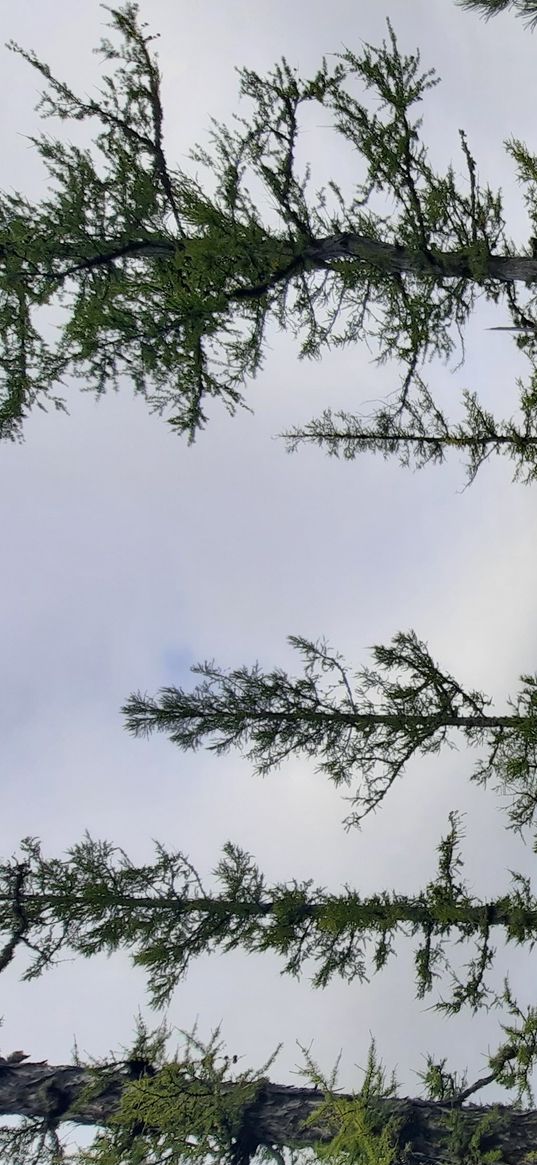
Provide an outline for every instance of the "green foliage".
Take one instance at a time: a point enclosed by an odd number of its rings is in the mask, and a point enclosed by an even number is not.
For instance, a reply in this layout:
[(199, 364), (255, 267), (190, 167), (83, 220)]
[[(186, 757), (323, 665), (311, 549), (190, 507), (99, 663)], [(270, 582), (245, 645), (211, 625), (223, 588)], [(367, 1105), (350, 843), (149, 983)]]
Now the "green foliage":
[[(235, 1162), (238, 1158), (244, 1111), (252, 1105), (263, 1086), (264, 1074), (273, 1062), (274, 1055), (260, 1071), (235, 1072), (225, 1051), (217, 1029), (207, 1043), (201, 1042), (195, 1030), (184, 1034), (181, 1051), (165, 1060), (162, 1055), (155, 1065), (155, 1073), (125, 1084), (118, 1108), (106, 1129), (99, 1133), (90, 1149), (81, 1152), (77, 1160), (82, 1165), (141, 1165), (146, 1162), (166, 1160), (170, 1165), (209, 1162)], [(134, 1048), (130, 1050), (128, 1060), (150, 1051), (151, 1036), (143, 1030)], [(102, 1069), (96, 1068), (97, 1080)]]
[[(86, 957), (102, 951), (108, 953), (125, 948), (133, 953), (133, 961), (146, 969), (154, 1006), (162, 1006), (185, 973), (191, 958), (221, 946), (225, 951), (252, 942), (259, 925), (257, 919), (264, 882), (250, 857), (229, 844), (216, 872), (222, 895), (207, 895), (196, 871), (186, 855), (156, 845), (156, 861), (151, 865), (135, 866), (121, 848), (87, 837), (69, 850), (67, 860), (45, 858), (36, 839), (26, 839), (21, 846), (21, 858), (2, 867), (3, 902), (0, 911), (2, 927), (10, 936), (16, 930), (16, 943), (26, 945), (31, 934), (33, 958), (23, 977), (29, 980), (40, 974), (66, 946)], [(238, 884), (242, 888), (239, 902), (236, 897)]]
[[(181, 1047), (171, 1056), (168, 1050), (171, 1033), (164, 1023), (151, 1032), (139, 1017), (134, 1042), (120, 1058), (83, 1064), (77, 1061), (92, 1077), (92, 1083), (77, 1095), (77, 1107), (82, 1107), (103, 1096), (109, 1086), (117, 1093), (120, 1074), (124, 1072), (124, 1082), (118, 1095), (117, 1106), (108, 1119), (102, 1123), (89, 1147), (67, 1152), (54, 1125), (42, 1119), (24, 1120), (20, 1126), (0, 1129), (2, 1161), (9, 1165), (58, 1165), (65, 1160), (77, 1165), (159, 1165), (164, 1160), (170, 1165), (193, 1165), (197, 1162), (234, 1165), (243, 1158), (244, 1114), (255, 1105), (277, 1052), (258, 1070), (239, 1071), (233, 1066), (237, 1059), (227, 1055), (217, 1029), (206, 1043), (198, 1037), (196, 1030), (181, 1033)], [(135, 1080), (129, 1078), (129, 1065), (147, 1061), (148, 1071)]]
[[(487, 257), (505, 246), (500, 195), (479, 184), (476, 165), (463, 133), (460, 145), (467, 176), (458, 182), (454, 167), (435, 173), (421, 137), (417, 107), (438, 80), (431, 69), (422, 70), (419, 53), (403, 54), (391, 26), (381, 47), (365, 45), (359, 53), (347, 50), (304, 79), (284, 60), (265, 77), (245, 68), (240, 73), (241, 96), (248, 102), (248, 113), (228, 126), (213, 122), (208, 145), (192, 150), (193, 170), (170, 166), (165, 153), (159, 69), (152, 42), (135, 3), (108, 10), (112, 37), (98, 47), (106, 69), (95, 98), (81, 97), (32, 52), (13, 46), (46, 81), (40, 113), (69, 122), (89, 121), (97, 127), (92, 148), (86, 150), (43, 135), (32, 139), (48, 174), (48, 195), (35, 206), (21, 195), (5, 193), (0, 199), (0, 336), (4, 345), (0, 434), (15, 438), (33, 404), (64, 406), (56, 391), (70, 374), (79, 377), (90, 390), (101, 393), (127, 375), (137, 392), (191, 439), (207, 419), (207, 403), (215, 396), (232, 412), (243, 402), (243, 385), (263, 364), (266, 328), (270, 321), (298, 336), (301, 355), (316, 356), (329, 346), (373, 340), (379, 361), (397, 359), (404, 365), (398, 406), (420, 417), (428, 396), (419, 369), (431, 356), (449, 357), (478, 296), (494, 300), (505, 295), (516, 316), (516, 293), (487, 276)], [(335, 135), (357, 154), (358, 181), (346, 196), (334, 181), (314, 192), (309, 167), (300, 167), (296, 157), (302, 111), (309, 103), (323, 110)], [(463, 262), (464, 274), (444, 278), (444, 256)], [(43, 309), (60, 310), (62, 322), (56, 342)]]
[(509, 799), (508, 813), (512, 827), (519, 831), (533, 822), (537, 803), (537, 675), (521, 675), (522, 687), (514, 700), (509, 700), (510, 718), (506, 718), (507, 722), (493, 727), (488, 735), (488, 750), (485, 759), (477, 765), (472, 778), (485, 786), (491, 779)]
[[(67, 84), (57, 81), (40, 58), (12, 45), (46, 80), (48, 89), (40, 104), (41, 114), (67, 120), (92, 120), (101, 125), (92, 150), (81, 150), (43, 136), (33, 140), (50, 178), (50, 196), (36, 207), (16, 196), (5, 197), (0, 207), (3, 319), (13, 335), (4, 368), (7, 413), (12, 423), (7, 435), (17, 435), (23, 411), (35, 401), (38, 390), (46, 396), (55, 381), (69, 370), (99, 393), (118, 385), (120, 374), (128, 374), (134, 386), (157, 411), (176, 409), (173, 424), (192, 435), (204, 421), (203, 399), (218, 394), (232, 412), (240, 399), (239, 384), (257, 367), (265, 311), (257, 303), (244, 308), (240, 329), (233, 323), (229, 292), (241, 282), (257, 282), (260, 266), (274, 261), (279, 242), (270, 243), (253, 210), (242, 205), (240, 220), (218, 194), (212, 200), (189, 175), (168, 169), (164, 152), (159, 71), (136, 5), (128, 4), (121, 10), (109, 10), (111, 26), (120, 44), (103, 41), (98, 52), (115, 67), (105, 76), (97, 100), (79, 98)], [(17, 325), (16, 303), (31, 321), (33, 306), (61, 304), (65, 320), (57, 346), (38, 340), (37, 333)], [(35, 389), (27, 371), (28, 352), (36, 365)], [(18, 355), (19, 380), (12, 379)], [(225, 361), (225, 377), (216, 369)]]
[(493, 455), (505, 455), (515, 463), (513, 481), (529, 484), (537, 479), (537, 425), (535, 419), (535, 404), (526, 389), (522, 396), (520, 421), (497, 421), (479, 402), (474, 393), (463, 391), (464, 420), (450, 426), (445, 416), (436, 406), (427, 389), (423, 387), (420, 394), (420, 409), (409, 411), (409, 418), (404, 422), (399, 408), (377, 410), (372, 416), (359, 416), (342, 411), (325, 410), (320, 417), (284, 433), (288, 451), (293, 452), (305, 444), (312, 444), (324, 449), (329, 455), (353, 461), (362, 452), (380, 453), (385, 460), (395, 455), (404, 468), (420, 469), (429, 464), (442, 464), (453, 449), (465, 455), (467, 485), (472, 483), (482, 465)]
[(507, 979), (498, 1002), (508, 1013), (510, 1020), (501, 1025), (507, 1038), (494, 1055), (490, 1057), (490, 1064), (497, 1082), (514, 1094), (517, 1105), (525, 1103), (529, 1106), (534, 1106), (534, 1096), (531, 1078), (537, 1064), (537, 1007), (531, 1005), (524, 1009), (515, 999)]
[(424, 1086), (426, 1094), (430, 1099), (442, 1102), (449, 1100), (455, 1100), (467, 1086), (467, 1080), (466, 1073), (459, 1074), (455, 1071), (451, 1071), (446, 1068), (447, 1060), (435, 1061), (431, 1055), (426, 1055), (426, 1071), (416, 1073)]
[(399, 1147), (399, 1137), (401, 1122), (393, 1118), (383, 1121), (375, 1110), (375, 1101), (396, 1095), (397, 1083), (394, 1073), (388, 1078), (381, 1062), (378, 1058), (373, 1040), (369, 1049), (362, 1087), (354, 1097), (341, 1096), (336, 1092), (337, 1074), (337, 1065), (329, 1078), (323, 1075), (307, 1050), (302, 1048), (305, 1064), (302, 1074), (322, 1095), (319, 1106), (309, 1121), (310, 1125), (327, 1127), (334, 1134), (330, 1142), (317, 1144), (315, 1152), (317, 1160), (335, 1165), (392, 1165), (403, 1160)]
[(462, 1165), (492, 1165), (496, 1162), (504, 1161), (503, 1153), (499, 1147), (490, 1147), (491, 1139), (493, 1143), (504, 1122), (500, 1110), (496, 1108), (489, 1110), (481, 1117), (473, 1131), (469, 1132), (463, 1114), (460, 1109), (455, 1108), (445, 1115), (445, 1119), (450, 1155), (450, 1159)]
[(535, 1056), (534, 1039), (530, 1050), (525, 1034), (525, 1021), (509, 1029), (509, 1041), (489, 1057), (490, 1072), (468, 1085), (466, 1074), (447, 1070), (445, 1060), (436, 1063), (428, 1056), (427, 1071), (421, 1074), (428, 1100), (400, 1098), (395, 1073), (386, 1073), (372, 1040), (361, 1086), (354, 1094), (341, 1094), (337, 1082), (338, 1064), (329, 1075), (323, 1074), (307, 1049), (301, 1048), (305, 1064), (299, 1072), (307, 1084), (297, 1089), (272, 1084), (267, 1075), (275, 1056), (257, 1071), (236, 1069), (237, 1056), (228, 1056), (217, 1029), (206, 1043), (194, 1031), (181, 1033), (181, 1044), (175, 1052), (168, 1050), (171, 1033), (163, 1023), (152, 1033), (139, 1018), (133, 1045), (103, 1062), (76, 1063), (92, 1081), (81, 1093), (75, 1082), (71, 1109), (61, 1118), (69, 1120), (97, 1101), (102, 1117), (91, 1147), (68, 1153), (47, 1119), (27, 1121), (20, 1128), (2, 1129), (3, 1160), (10, 1164), (72, 1161), (77, 1165), (191, 1165), (202, 1162), (247, 1165), (251, 1160), (284, 1162), (331, 1162), (335, 1165), (386, 1165), (419, 1159), (488, 1165), (502, 1159), (502, 1146), (516, 1145), (527, 1161), (531, 1134), (517, 1105), (499, 1108), (473, 1104), (465, 1108), (467, 1099), (493, 1083), (511, 1087), (503, 1073), (507, 1063), (519, 1060), (530, 1065)]
[(340, 655), (330, 650), (326, 643), (292, 635), (288, 640), (304, 660), (303, 675), (295, 679), (279, 668), (265, 674), (258, 665), (225, 672), (212, 663), (199, 664), (191, 670), (204, 679), (191, 693), (176, 687), (163, 688), (156, 701), (135, 693), (124, 707), (127, 728), (136, 735), (145, 735), (155, 730), (164, 731), (182, 750), (196, 749), (204, 744), (219, 755), (237, 747), (253, 762), (257, 773), (265, 775), (295, 751), (316, 759), (316, 767), (338, 785), (348, 785), (358, 772), (362, 783), (352, 802), (358, 808), (347, 820), (352, 824), (377, 806), (413, 754), (436, 753), (447, 736), (446, 716), (451, 723), (467, 712), (482, 716), (486, 702), (480, 693), (464, 691), (450, 675), (441, 673), (422, 642), (412, 633), (395, 635), (390, 648), (377, 646), (372, 651), (375, 668), (364, 668), (352, 676)]
[[(439, 1062), (428, 1055), (426, 1071), (418, 1074), (425, 1086), (427, 1095), (440, 1102), (451, 1101), (458, 1106), (480, 1090), (494, 1083), (514, 1094), (514, 1106), (534, 1107), (534, 1097), (531, 1078), (537, 1065), (537, 1008), (530, 1006), (523, 1008), (516, 1000), (506, 978), (502, 993), (495, 995), (488, 994), (488, 1006), (495, 1006), (505, 1018), (499, 1023), (506, 1037), (495, 1052), (488, 1055), (488, 1072), (472, 1084), (468, 1084), (467, 1074), (447, 1070), (445, 1058)], [(457, 1009), (448, 1005), (445, 1009), (451, 1015)]]
[(537, 716), (536, 677), (523, 676), (521, 690), (504, 715), (488, 714), (489, 701), (481, 692), (463, 688), (455, 678), (437, 665), (424, 642), (413, 631), (396, 634), (388, 646), (378, 645), (372, 649), (372, 665), (351, 674), (342, 657), (321, 640), (316, 642), (294, 635), (288, 639), (303, 659), (303, 674), (294, 678), (280, 668), (265, 673), (258, 664), (227, 671), (208, 661), (191, 669), (203, 679), (191, 692), (175, 686), (163, 688), (155, 699), (140, 693), (132, 694), (123, 709), (128, 730), (139, 737), (162, 730), (185, 752), (204, 746), (219, 755), (235, 747), (254, 764), (256, 772), (264, 776), (295, 753), (315, 759), (317, 769), (339, 786), (360, 782), (350, 798), (353, 808), (346, 820), (347, 825), (359, 824), (366, 814), (377, 809), (391, 787), (413, 757), (434, 755), (458, 738), (475, 747), (485, 746), (484, 758), (478, 761), (472, 779), (482, 784), (492, 783), (507, 799), (511, 826), (518, 830), (532, 823), (537, 802)]
[(21, 857), (0, 866), (0, 929), (12, 956), (21, 945), (33, 953), (22, 977), (33, 979), (68, 949), (85, 957), (127, 949), (134, 964), (145, 970), (152, 1006), (163, 1007), (197, 955), (240, 949), (254, 954), (271, 951), (283, 958), (283, 972), (297, 976), (307, 969), (315, 987), (324, 987), (334, 976), (361, 981), (382, 968), (395, 952), (398, 938), (415, 939), (416, 994), (422, 998), (449, 967), (447, 943), (470, 944), (473, 952), (462, 980), (454, 978), (450, 1000), (436, 1005), (450, 1014), (469, 1004), (475, 1011), (491, 994), (485, 977), (493, 961), (492, 927), (500, 927), (509, 941), (534, 943), (537, 933), (537, 901), (526, 881), (515, 874), (513, 893), (486, 903), (471, 897), (461, 876), (460, 821), (452, 813), (448, 833), (439, 845), (439, 873), (422, 891), (409, 896), (384, 891), (365, 898), (349, 885), (336, 894), (309, 881), (268, 884), (252, 856), (228, 842), (215, 870), (213, 886), (205, 888), (189, 858), (158, 845), (155, 863), (136, 867), (121, 849), (89, 837), (69, 850), (66, 859), (46, 859), (34, 838), (21, 844)]

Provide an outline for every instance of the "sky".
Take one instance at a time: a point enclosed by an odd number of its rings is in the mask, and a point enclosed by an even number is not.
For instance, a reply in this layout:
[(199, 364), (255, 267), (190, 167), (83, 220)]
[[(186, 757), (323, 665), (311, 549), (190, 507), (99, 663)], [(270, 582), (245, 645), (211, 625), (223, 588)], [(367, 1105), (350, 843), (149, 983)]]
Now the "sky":
[[(153, 838), (185, 852), (208, 876), (228, 838), (253, 852), (269, 879), (309, 878), (336, 891), (346, 882), (365, 893), (386, 889), (412, 893), (435, 875), (435, 851), (452, 808), (465, 812), (467, 875), (475, 894), (487, 897), (508, 887), (510, 869), (533, 873), (533, 847), (512, 836), (495, 795), (470, 785), (471, 759), (457, 750), (408, 770), (378, 815), (346, 834), (342, 797), (312, 767), (295, 759), (262, 781), (239, 756), (183, 755), (163, 737), (134, 741), (124, 730), (119, 708), (132, 690), (190, 683), (189, 665), (210, 657), (225, 665), (295, 666), (286, 636), (324, 637), (358, 668), (368, 661), (368, 647), (412, 626), (442, 664), (468, 685), (486, 690), (502, 709), (520, 674), (536, 670), (537, 488), (512, 484), (508, 462), (489, 462), (468, 490), (459, 459), (413, 474), (373, 456), (342, 464), (312, 449), (290, 456), (275, 435), (329, 407), (359, 410), (389, 390), (396, 370), (376, 367), (365, 345), (302, 363), (292, 338), (273, 332), (263, 372), (246, 389), (249, 411), (232, 418), (215, 405), (208, 428), (190, 448), (124, 386), (97, 402), (74, 384), (68, 398), (70, 415), (37, 412), (27, 425), (25, 443), (0, 449), (0, 723), (2, 735), (0, 853), (10, 856), (24, 835), (40, 836), (47, 853), (57, 855), (88, 831), (120, 844), (134, 860), (150, 860)], [(535, 146), (535, 39), (509, 14), (485, 24), (447, 0), (293, 0), (243, 2), (141, 0), (141, 11), (159, 37), (168, 160), (185, 166), (189, 149), (204, 138), (212, 115), (224, 120), (237, 110), (237, 65), (266, 72), (282, 55), (305, 72), (316, 69), (322, 55), (381, 40), (389, 16), (405, 50), (421, 47), (423, 65), (436, 67), (443, 80), (423, 105), (424, 131), (435, 163), (462, 168), (457, 130), (464, 127), (482, 179), (503, 187), (510, 235), (522, 245), (531, 233), (504, 141), (512, 134)], [(491, 1015), (446, 1020), (415, 999), (410, 945), (369, 985), (332, 983), (323, 992), (281, 975), (277, 958), (234, 955), (199, 960), (176, 991), (168, 1013), (169, 1024), (207, 1034), (217, 1025), (244, 1067), (262, 1063), (280, 1041), (284, 1044), (272, 1075), (292, 1084), (303, 1044), (328, 1072), (341, 1052), (341, 1084), (357, 1084), (372, 1033), (385, 1063), (398, 1071), (403, 1094), (416, 1093), (426, 1051), (446, 1055), (477, 1077), (500, 1035)], [(23, 1048), (36, 1060), (69, 1061), (75, 1037), (80, 1053), (100, 1057), (129, 1043), (137, 1010), (147, 1012), (143, 978), (122, 955), (85, 962), (68, 960), (33, 984), (20, 983), (17, 962), (2, 976), (0, 1051)], [(2, 34), (36, 50), (62, 78), (87, 93), (99, 80), (99, 61), (90, 51), (104, 32), (105, 14), (94, 0), (81, 4), (0, 1)], [(466, 333), (466, 365), (455, 371), (436, 364), (428, 371), (430, 385), (446, 402), (473, 388), (499, 417), (516, 411), (516, 377), (526, 370), (510, 336), (486, 328), (509, 323), (503, 307), (478, 308)], [(3, 51), (0, 127), (5, 185), (37, 198), (43, 190), (43, 173), (26, 136), (35, 132), (38, 78), (18, 56)], [(352, 180), (352, 162), (342, 157), (318, 115), (304, 129), (302, 146), (318, 175)], [(499, 949), (499, 981), (507, 969), (522, 1001), (533, 1002), (531, 955)]]

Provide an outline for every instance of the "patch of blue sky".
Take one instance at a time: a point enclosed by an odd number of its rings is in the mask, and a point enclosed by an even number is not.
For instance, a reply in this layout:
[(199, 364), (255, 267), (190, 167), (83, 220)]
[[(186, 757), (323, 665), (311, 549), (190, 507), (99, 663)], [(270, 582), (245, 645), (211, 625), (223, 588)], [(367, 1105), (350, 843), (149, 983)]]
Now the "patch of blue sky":
[(166, 682), (172, 682), (176, 683), (184, 680), (189, 677), (190, 669), (197, 661), (190, 649), (186, 646), (171, 646), (163, 650), (161, 659), (163, 669), (165, 673), (164, 678)]

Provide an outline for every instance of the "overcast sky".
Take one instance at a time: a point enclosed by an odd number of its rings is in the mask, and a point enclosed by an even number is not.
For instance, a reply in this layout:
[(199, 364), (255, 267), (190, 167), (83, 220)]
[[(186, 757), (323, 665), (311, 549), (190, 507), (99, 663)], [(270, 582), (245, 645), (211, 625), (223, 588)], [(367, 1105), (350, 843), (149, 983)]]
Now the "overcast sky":
[[(37, 413), (26, 427), (26, 442), (0, 450), (0, 590), (2, 778), (1, 853), (12, 854), (23, 835), (37, 835), (55, 856), (88, 831), (119, 843), (134, 859), (150, 860), (153, 838), (185, 851), (208, 874), (228, 838), (251, 850), (270, 879), (311, 878), (336, 890), (346, 881), (363, 892), (418, 890), (435, 874), (435, 851), (451, 808), (466, 810), (466, 870), (475, 893), (488, 896), (508, 886), (508, 869), (533, 870), (532, 850), (508, 833), (495, 797), (467, 784), (472, 760), (458, 751), (409, 770), (376, 818), (349, 834), (340, 826), (346, 808), (336, 790), (304, 763), (293, 761), (262, 782), (239, 757), (184, 756), (163, 738), (135, 741), (124, 732), (119, 708), (131, 690), (189, 681), (188, 665), (210, 656), (225, 664), (294, 665), (286, 635), (324, 636), (357, 667), (367, 662), (367, 648), (413, 626), (439, 661), (466, 683), (485, 690), (503, 707), (521, 672), (536, 670), (537, 492), (511, 483), (508, 463), (490, 462), (467, 491), (458, 459), (415, 475), (371, 456), (346, 465), (311, 449), (290, 457), (274, 435), (327, 407), (358, 409), (392, 387), (394, 371), (376, 369), (365, 346), (300, 363), (292, 340), (273, 333), (264, 371), (246, 392), (253, 411), (231, 419), (217, 406), (206, 431), (190, 449), (125, 388), (98, 402), (73, 387), (67, 415)], [(503, 140), (513, 133), (535, 148), (535, 39), (509, 14), (485, 25), (447, 0), (257, 0), (255, 6), (242, 0), (141, 0), (142, 14), (159, 33), (168, 159), (184, 166), (189, 148), (203, 137), (212, 114), (223, 120), (237, 109), (237, 64), (265, 72), (282, 55), (305, 72), (316, 69), (322, 54), (381, 40), (389, 15), (406, 50), (421, 46), (423, 65), (437, 67), (443, 80), (424, 108), (424, 128), (436, 163), (460, 165), (458, 129), (465, 128), (483, 180), (504, 186), (510, 235), (523, 244), (530, 233)], [(498, 1037), (495, 1018), (443, 1020), (415, 1000), (410, 946), (370, 986), (332, 984), (322, 993), (280, 975), (277, 959), (234, 956), (199, 961), (174, 996), (168, 1019), (181, 1028), (199, 1021), (202, 1036), (220, 1022), (230, 1050), (254, 1066), (284, 1041), (274, 1075), (291, 1083), (301, 1041), (328, 1071), (342, 1051), (342, 1082), (351, 1087), (373, 1032), (388, 1066), (397, 1065), (403, 1091), (415, 1093), (426, 1050), (450, 1055), (476, 1075)], [(81, 1053), (98, 1056), (129, 1042), (145, 983), (123, 957), (66, 963), (34, 984), (19, 984), (16, 964), (2, 976), (2, 1052), (22, 1047), (36, 1059), (68, 1061), (75, 1036)], [(105, 15), (95, 0), (83, 3), (0, 0), (3, 34), (35, 49), (60, 76), (87, 93), (99, 79), (99, 63), (90, 50), (104, 32)], [(509, 322), (502, 307), (478, 310), (467, 333), (467, 362), (458, 372), (431, 366), (430, 386), (447, 400), (468, 386), (501, 417), (516, 410), (515, 377), (525, 371), (510, 336), (485, 329)], [(38, 198), (44, 176), (25, 136), (36, 130), (37, 77), (19, 57), (3, 52), (0, 114), (4, 184)], [(339, 158), (325, 118), (315, 115), (301, 142), (321, 176), (353, 177), (349, 161)], [(509, 952), (498, 965), (527, 1002), (535, 979), (530, 957)]]

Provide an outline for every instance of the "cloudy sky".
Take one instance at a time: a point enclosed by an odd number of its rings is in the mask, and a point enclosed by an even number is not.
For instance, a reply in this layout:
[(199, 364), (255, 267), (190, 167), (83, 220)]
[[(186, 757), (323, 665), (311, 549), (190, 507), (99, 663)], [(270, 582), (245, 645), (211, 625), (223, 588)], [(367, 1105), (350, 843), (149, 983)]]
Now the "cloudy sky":
[[(301, 761), (262, 781), (252, 777), (247, 761), (183, 755), (163, 738), (135, 741), (124, 732), (119, 707), (133, 689), (189, 682), (189, 664), (211, 656), (223, 664), (294, 665), (286, 635), (324, 636), (357, 667), (366, 662), (368, 647), (412, 626), (446, 667), (471, 686), (485, 689), (503, 707), (521, 672), (536, 670), (537, 489), (511, 484), (508, 462), (489, 463), (467, 491), (459, 461), (413, 474), (371, 457), (343, 465), (312, 449), (290, 457), (274, 435), (330, 406), (358, 409), (392, 387), (394, 370), (376, 368), (366, 347), (328, 355), (318, 363), (298, 362), (292, 339), (273, 333), (263, 374), (246, 391), (253, 412), (230, 419), (216, 406), (206, 431), (190, 449), (125, 388), (97, 403), (73, 386), (68, 416), (38, 413), (26, 427), (26, 442), (0, 450), (1, 548), (0, 594), (2, 779), (1, 852), (9, 856), (25, 834), (40, 836), (48, 853), (58, 854), (87, 830), (120, 844), (134, 859), (150, 860), (153, 839), (183, 850), (208, 875), (228, 838), (251, 850), (270, 879), (311, 878), (335, 890), (346, 881), (363, 891), (419, 889), (435, 873), (435, 849), (452, 807), (466, 811), (466, 870), (475, 893), (488, 896), (508, 886), (508, 869), (533, 870), (532, 849), (505, 832), (505, 820), (493, 795), (467, 785), (472, 762), (459, 751), (408, 772), (377, 817), (349, 834), (340, 826), (346, 809), (337, 792)], [(523, 244), (529, 235), (520, 192), (501, 143), (513, 133), (535, 148), (535, 39), (510, 15), (485, 25), (447, 0), (257, 0), (195, 1), (141, 0), (141, 11), (159, 37), (168, 158), (186, 166), (189, 148), (203, 137), (212, 114), (223, 120), (237, 110), (237, 64), (265, 71), (282, 55), (305, 72), (316, 69), (321, 55), (381, 39), (389, 15), (405, 49), (421, 47), (424, 66), (436, 66), (443, 80), (424, 109), (424, 129), (435, 163), (460, 165), (458, 129), (465, 128), (483, 179), (504, 188), (510, 235)], [(413, 1093), (426, 1050), (448, 1055), (477, 1075), (498, 1034), (493, 1017), (444, 1021), (414, 999), (410, 948), (368, 986), (333, 984), (322, 993), (280, 976), (277, 959), (233, 956), (199, 961), (174, 996), (168, 1019), (182, 1029), (198, 1019), (202, 1035), (221, 1022), (229, 1048), (253, 1066), (284, 1041), (275, 1075), (292, 1083), (301, 1041), (327, 1070), (342, 1051), (342, 1083), (352, 1086), (373, 1032), (386, 1063), (397, 1066), (403, 1090)], [(145, 984), (124, 958), (65, 963), (34, 984), (19, 984), (16, 965), (2, 976), (2, 1052), (22, 1047), (37, 1059), (68, 1061), (75, 1036), (81, 1052), (97, 1056), (128, 1043)], [(60, 76), (87, 93), (99, 79), (99, 63), (90, 50), (104, 32), (105, 14), (95, 0), (80, 4), (0, 1), (3, 34), (37, 51)], [(467, 364), (456, 372), (432, 366), (429, 383), (446, 401), (470, 387), (501, 417), (516, 409), (515, 377), (525, 372), (510, 337), (485, 328), (509, 322), (501, 307), (478, 310), (467, 333)], [(38, 198), (43, 173), (25, 135), (34, 133), (38, 78), (19, 57), (3, 52), (1, 123), (4, 184)], [(302, 143), (321, 178), (336, 173), (340, 160), (325, 118), (308, 120)], [(499, 961), (523, 1000), (532, 1001), (531, 959), (510, 952)]]

